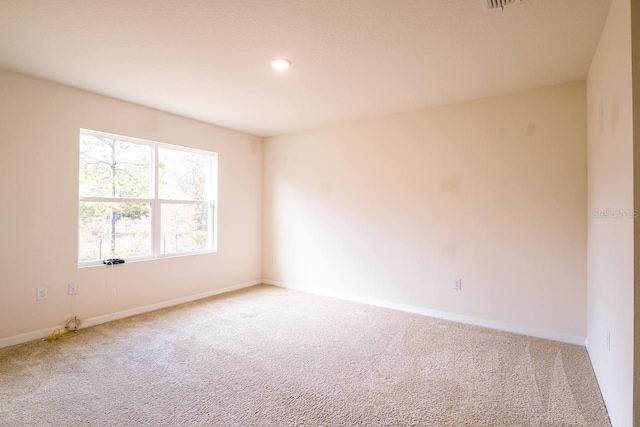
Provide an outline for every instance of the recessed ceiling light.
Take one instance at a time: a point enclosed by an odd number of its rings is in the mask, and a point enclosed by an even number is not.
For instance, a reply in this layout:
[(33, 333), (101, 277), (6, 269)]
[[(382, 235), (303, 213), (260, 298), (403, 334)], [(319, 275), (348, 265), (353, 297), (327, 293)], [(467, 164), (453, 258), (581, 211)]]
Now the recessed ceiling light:
[(275, 58), (271, 60), (271, 64), (272, 68), (278, 71), (284, 71), (288, 70), (291, 66), (291, 62), (288, 60), (284, 58)]

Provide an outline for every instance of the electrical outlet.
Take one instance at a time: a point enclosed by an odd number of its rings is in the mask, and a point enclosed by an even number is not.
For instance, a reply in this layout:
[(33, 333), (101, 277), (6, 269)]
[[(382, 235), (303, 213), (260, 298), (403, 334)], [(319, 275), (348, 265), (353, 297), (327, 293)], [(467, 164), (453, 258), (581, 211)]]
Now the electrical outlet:
[(610, 331), (607, 327), (606, 334), (606, 340), (607, 350), (610, 351), (611, 351), (611, 336)]
[(38, 301), (43, 300), (47, 300), (48, 298), (48, 289), (46, 288), (37, 288), (36, 300)]
[(454, 279), (453, 288), (455, 290), (461, 290), (461, 279)]
[(74, 283), (70, 283), (68, 286), (68, 294), (71, 295), (76, 295), (78, 292), (78, 285)]
[(271, 264), (275, 264), (276, 263), (276, 259), (275, 256), (271, 256)]

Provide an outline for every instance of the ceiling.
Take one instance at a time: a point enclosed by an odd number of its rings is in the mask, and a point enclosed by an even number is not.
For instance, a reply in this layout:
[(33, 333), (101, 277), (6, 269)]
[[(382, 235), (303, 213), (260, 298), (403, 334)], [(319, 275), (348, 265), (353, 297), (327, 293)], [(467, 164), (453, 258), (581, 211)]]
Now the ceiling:
[[(479, 0), (107, 0), (0, 0), (0, 67), (261, 136), (269, 136), (331, 124), (584, 79), (604, 25), (611, 0), (526, 0), (502, 10), (486, 11)], [(268, 63), (272, 57), (288, 57), (294, 65), (287, 73), (276, 73)]]

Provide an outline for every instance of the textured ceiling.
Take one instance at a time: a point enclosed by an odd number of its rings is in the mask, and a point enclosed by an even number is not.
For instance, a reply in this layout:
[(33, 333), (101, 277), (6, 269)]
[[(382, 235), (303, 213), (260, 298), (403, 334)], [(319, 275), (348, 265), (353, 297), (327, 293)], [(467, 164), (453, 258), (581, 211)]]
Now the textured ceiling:
[[(499, 11), (485, 11), (480, 0), (81, 0), (0, 0), (0, 68), (32, 75), (106, 95), (258, 135), (268, 136), (335, 123), (583, 79), (585, 78), (612, 0), (527, 0)], [(270, 70), (269, 59), (276, 56), (288, 57), (294, 65), (286, 75)]]

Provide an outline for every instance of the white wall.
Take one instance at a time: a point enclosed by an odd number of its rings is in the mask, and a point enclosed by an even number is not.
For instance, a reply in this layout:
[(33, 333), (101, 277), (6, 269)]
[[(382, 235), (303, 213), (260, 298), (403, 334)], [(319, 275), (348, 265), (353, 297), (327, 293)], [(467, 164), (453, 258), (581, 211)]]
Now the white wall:
[[(264, 235), (263, 266), (265, 280), (313, 291), (335, 292), (421, 307), (573, 337), (586, 337), (586, 92), (584, 83), (574, 83), (437, 108), (424, 110), (265, 139), (264, 152)], [(463, 279), (463, 291), (452, 291), (452, 281), (458, 277)]]
[[(61, 324), (72, 314), (87, 318), (109, 313), (116, 309), (125, 310), (261, 279), (261, 214), (262, 142), (259, 138), (44, 81), (6, 72), (0, 70), (0, 237), (0, 339)], [(80, 127), (213, 151), (219, 154), (219, 212), (218, 253), (130, 263), (111, 269), (104, 266), (77, 268), (78, 210), (78, 134)], [(49, 300), (36, 302), (34, 289), (39, 286), (49, 287)], [(75, 297), (67, 296), (67, 284), (71, 282), (79, 283), (79, 294)]]
[[(591, 65), (587, 81), (588, 103), (588, 345), (589, 353), (612, 419), (615, 427), (632, 427), (633, 365), (633, 343), (634, 219), (629, 217), (607, 218), (595, 218), (593, 209), (633, 209), (633, 120), (632, 95), (630, 0), (614, 0), (597, 50)], [(607, 350), (607, 328), (610, 332), (611, 350)]]

